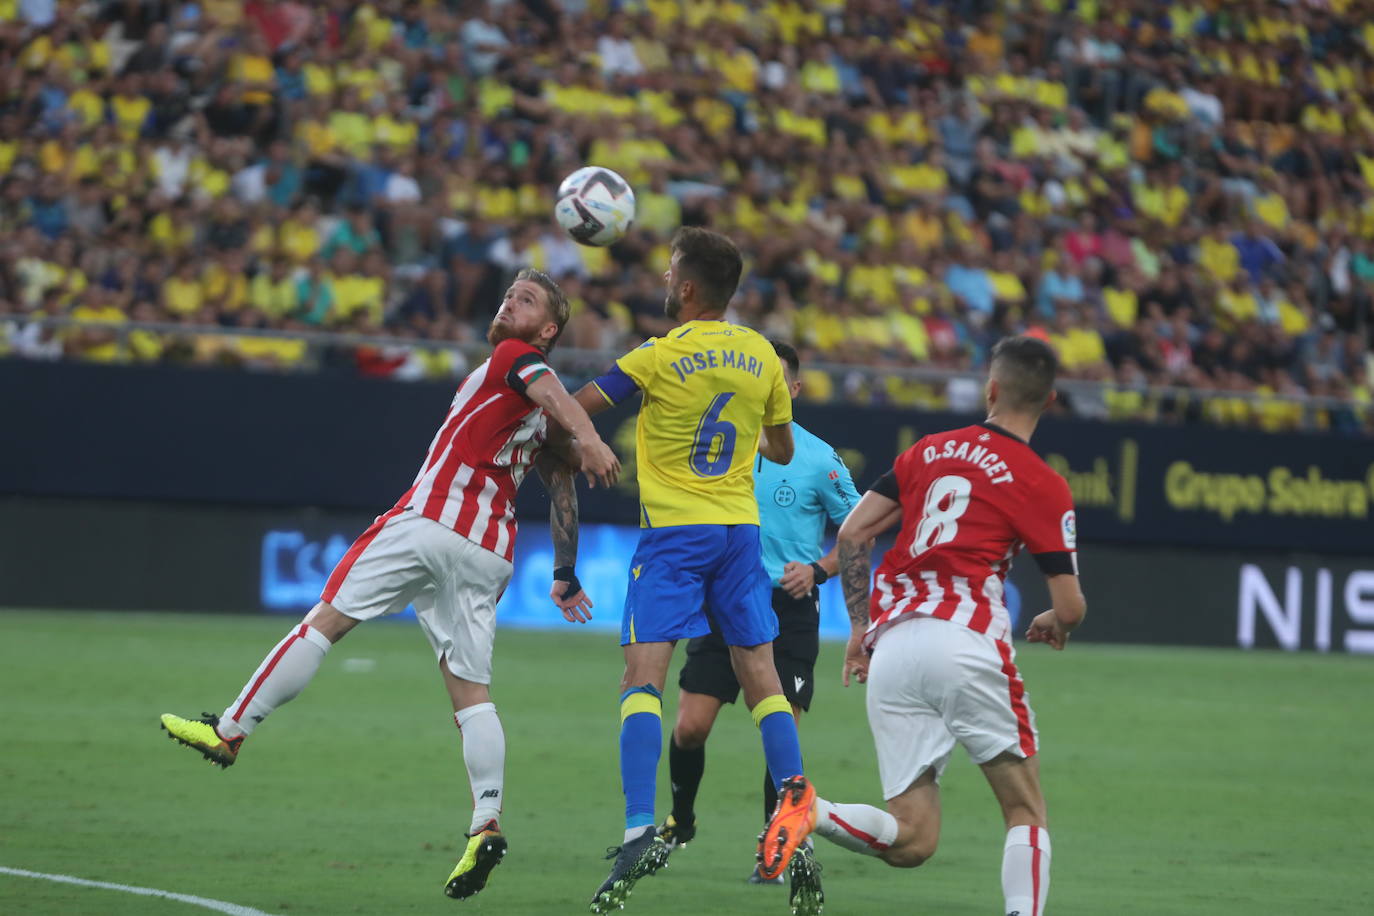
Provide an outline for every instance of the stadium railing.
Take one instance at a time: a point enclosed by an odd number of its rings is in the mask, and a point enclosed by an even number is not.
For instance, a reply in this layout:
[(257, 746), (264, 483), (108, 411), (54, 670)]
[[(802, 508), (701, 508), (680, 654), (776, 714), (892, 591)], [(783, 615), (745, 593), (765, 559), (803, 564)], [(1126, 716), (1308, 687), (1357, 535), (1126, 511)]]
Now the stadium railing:
[[(1374, 405), (1350, 399), (1237, 390), (1198, 389), (1176, 386), (1130, 386), (1113, 383), (1062, 378), (1056, 387), (1069, 413), (1085, 419), (1207, 423), (1273, 430), (1335, 431), (1374, 437)], [(319, 370), (325, 363), (325, 354), (368, 348), (394, 357), (417, 351), (461, 355), (452, 365), (455, 378), (485, 359), (491, 347), (485, 343), (320, 331), (293, 331), (162, 322), (101, 322), (60, 317), (27, 320), (11, 315), (7, 322), (15, 327), (26, 325), (61, 330), (111, 330), (121, 351), (128, 352), (128, 335), (143, 331), (171, 338), (220, 337), (231, 343), (234, 338), (259, 338), (297, 341), (305, 345), (304, 356), (288, 365), (246, 362), (249, 370), (294, 372)], [(813, 362), (803, 369), (808, 380), (827, 379), (804, 390), (802, 398), (820, 402), (941, 409), (972, 413), (982, 409), (983, 373), (932, 367), (875, 366)], [(557, 347), (549, 361), (571, 387), (597, 376), (623, 354), (623, 350), (603, 350)]]

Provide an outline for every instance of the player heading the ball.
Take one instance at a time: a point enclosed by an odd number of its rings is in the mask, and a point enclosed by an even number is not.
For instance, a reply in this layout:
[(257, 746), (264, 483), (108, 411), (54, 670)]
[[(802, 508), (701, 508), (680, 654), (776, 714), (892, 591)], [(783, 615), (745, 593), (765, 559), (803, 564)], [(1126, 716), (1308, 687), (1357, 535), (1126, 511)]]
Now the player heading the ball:
[(505, 734), (489, 693), (496, 605), (512, 575), (516, 490), (533, 464), (549, 489), (555, 568), (550, 596), (565, 614), (584, 613), (592, 604), (576, 580), (577, 504), (573, 478), (577, 468), (607, 487), (616, 480), (620, 464), (545, 360), (569, 318), (569, 302), (555, 282), (539, 271), (525, 268), (513, 280), (487, 333), (493, 354), (461, 383), (412, 486), (353, 543), (330, 575), (318, 604), (268, 654), (223, 714), (194, 720), (166, 713), (160, 719), (169, 736), (225, 768), (235, 763), (246, 738), (277, 708), (295, 698), (315, 676), (328, 650), (360, 622), (399, 612), (413, 604), (452, 702), (474, 805), (462, 857), (444, 885), (447, 896), (463, 899), (479, 892), (508, 847), (498, 822), (504, 799)]

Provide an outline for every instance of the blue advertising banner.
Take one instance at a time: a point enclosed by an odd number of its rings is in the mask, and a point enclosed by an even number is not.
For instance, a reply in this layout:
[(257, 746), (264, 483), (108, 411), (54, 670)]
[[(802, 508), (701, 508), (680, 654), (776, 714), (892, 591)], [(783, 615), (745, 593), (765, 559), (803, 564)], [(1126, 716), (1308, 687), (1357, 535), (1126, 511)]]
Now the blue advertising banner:
[[(341, 531), (310, 535), (301, 530), (267, 530), (262, 539), (260, 601), (267, 611), (299, 615), (316, 603), (330, 571), (351, 543), (348, 535)], [(608, 524), (590, 524), (580, 527), (578, 578), (595, 604), (590, 628), (618, 633), (628, 578), (628, 566), (639, 536), (639, 529)], [(547, 524), (523, 523), (516, 543), (513, 578), (498, 606), (498, 625), (507, 627), (548, 628), (574, 626), (565, 621), (548, 596), (554, 559)], [(847, 639), (850, 629), (838, 580), (821, 587), (821, 636), (826, 638)], [(1015, 625), (1021, 606), (1020, 591), (1009, 581), (1005, 600)], [(414, 615), (409, 608), (403, 618)], [(875, 551), (875, 566), (881, 555)]]
[[(266, 610), (295, 618), (314, 604), (332, 567), (372, 517), (361, 512), (330, 512), (106, 500), (0, 497), (0, 607), (259, 613)], [(1341, 557), (1298, 551), (1235, 550), (1090, 543), (1082, 546), (1080, 562), (1089, 615), (1076, 641), (1265, 648), (1374, 655), (1374, 555)], [(580, 571), (596, 604), (594, 627), (609, 640), (616, 639), (629, 561), (638, 529), (589, 523), (582, 528)], [(568, 628), (547, 597), (552, 561), (547, 526), (534, 522), (523, 525), (517, 545), (517, 573), (499, 608), (502, 626)], [(1036, 564), (1023, 556), (1013, 567), (1007, 598), (1020, 619), (1018, 637), (1030, 615), (1049, 606), (1048, 592)], [(838, 582), (822, 586), (822, 635), (838, 639), (848, 634)]]

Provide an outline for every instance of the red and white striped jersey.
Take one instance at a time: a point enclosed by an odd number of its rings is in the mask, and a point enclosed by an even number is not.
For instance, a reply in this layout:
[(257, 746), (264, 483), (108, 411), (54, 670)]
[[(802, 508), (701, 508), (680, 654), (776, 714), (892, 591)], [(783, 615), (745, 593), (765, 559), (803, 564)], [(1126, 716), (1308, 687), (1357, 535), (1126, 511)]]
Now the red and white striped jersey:
[(876, 574), (865, 645), (871, 648), (888, 625), (911, 614), (950, 620), (1003, 642), (1011, 641), (1011, 622), (1003, 599), (1005, 579), (1015, 555), (1027, 546), (1046, 575), (1077, 574), (1075, 518), (1069, 486), (1024, 441), (995, 425), (984, 423), (923, 438), (897, 458), (891, 472), (875, 483), (872, 489), (902, 504), (902, 527), (893, 547), (885, 554)]
[(397, 501), (397, 508), (409, 508), (452, 529), (482, 547), (511, 560), (517, 527), (514, 512), (515, 494), (546, 434), (546, 415), (526, 395), (526, 387), (542, 375), (553, 374), (542, 351), (524, 341), (509, 339), (499, 342), (490, 357), (460, 384), (446, 417), (431, 444), (424, 463), (410, 489)]

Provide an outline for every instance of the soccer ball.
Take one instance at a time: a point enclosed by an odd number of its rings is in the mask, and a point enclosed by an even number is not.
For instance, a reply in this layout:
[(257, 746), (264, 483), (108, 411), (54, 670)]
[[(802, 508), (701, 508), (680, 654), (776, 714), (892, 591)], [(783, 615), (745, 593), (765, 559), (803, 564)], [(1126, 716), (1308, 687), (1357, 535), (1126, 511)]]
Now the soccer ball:
[(635, 196), (629, 184), (622, 176), (608, 169), (594, 166), (579, 169), (567, 177), (560, 185), (554, 214), (561, 228), (577, 243), (592, 246), (607, 246), (622, 238), (635, 218), (636, 210)]

